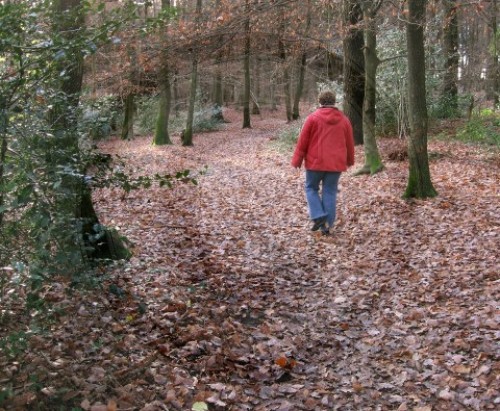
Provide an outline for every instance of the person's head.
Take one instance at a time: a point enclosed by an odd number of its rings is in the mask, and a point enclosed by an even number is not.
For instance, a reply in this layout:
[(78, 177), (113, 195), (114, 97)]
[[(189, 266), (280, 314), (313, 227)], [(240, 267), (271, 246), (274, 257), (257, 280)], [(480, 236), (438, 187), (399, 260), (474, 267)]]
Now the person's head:
[(331, 91), (321, 91), (318, 97), (319, 104), (322, 106), (331, 106), (335, 105), (336, 101), (336, 96), (335, 92)]

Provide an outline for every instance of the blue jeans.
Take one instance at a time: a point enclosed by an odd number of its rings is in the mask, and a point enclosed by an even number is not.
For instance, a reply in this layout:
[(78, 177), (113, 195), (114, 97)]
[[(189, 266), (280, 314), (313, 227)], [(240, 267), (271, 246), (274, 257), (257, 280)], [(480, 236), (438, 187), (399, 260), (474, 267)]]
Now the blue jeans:
[[(332, 227), (334, 223), (336, 215), (336, 201), (338, 184), (341, 173), (339, 172), (331, 172), (306, 170), (305, 192), (308, 205), (310, 218), (313, 220), (327, 216), (327, 222), (329, 227)], [(322, 185), (320, 194), (320, 184)]]

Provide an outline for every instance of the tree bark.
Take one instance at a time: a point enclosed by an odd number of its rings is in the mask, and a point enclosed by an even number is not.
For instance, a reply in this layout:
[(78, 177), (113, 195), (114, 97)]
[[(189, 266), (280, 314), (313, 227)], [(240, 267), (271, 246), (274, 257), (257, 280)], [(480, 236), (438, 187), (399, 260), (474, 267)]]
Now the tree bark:
[[(78, 140), (76, 111), (78, 106), (82, 87), (83, 73), (83, 54), (78, 50), (74, 49), (69, 51), (70, 55), (63, 62), (67, 75), (61, 79), (60, 90), (64, 97), (61, 104), (56, 105), (49, 115), (60, 152), (68, 153), (57, 158), (63, 168), (71, 165), (75, 157), (80, 157), (80, 150)], [(117, 255), (113, 252), (107, 239), (108, 230), (105, 230), (106, 237), (100, 240), (97, 245), (94, 240), (96, 234), (95, 227), (100, 226), (99, 220), (92, 204), (91, 190), (82, 177), (70, 174), (64, 177), (62, 185), (65, 192), (72, 195), (62, 194), (56, 200), (59, 212), (68, 209), (72, 209), (77, 221), (75, 225), (75, 230), (80, 230), (79, 234), (86, 250), (86, 256), (82, 254), (82, 259), (89, 257), (93, 259), (107, 258), (112, 259), (121, 259), (124, 254)], [(55, 17), (53, 29), (70, 40), (76, 36), (85, 23), (84, 14), (81, 0), (61, 0), (54, 2)], [(72, 248), (76, 244), (61, 244), (65, 247)], [(121, 241), (117, 238), (121, 249), (126, 250)], [(86, 170), (78, 170), (82, 175)]]
[[(182, 134), (182, 146), (193, 146), (193, 132), (194, 114), (197, 90), (198, 82), (198, 68), (199, 54), (198, 45), (193, 45), (192, 69), (190, 83), (190, 93), (188, 107), (188, 112), (186, 124), (186, 127)], [(196, 7), (196, 25), (199, 26), (201, 20), (202, 0), (197, 0)]]
[(165, 58), (162, 63), (162, 67), (160, 77), (160, 90), (159, 110), (153, 143), (155, 145), (171, 145), (172, 143), (169, 134), (169, 122), (171, 106), (171, 93), (170, 74), (167, 61)]
[(363, 31), (359, 26), (363, 17), (360, 5), (359, 0), (344, 0), (343, 5), (343, 20), (345, 36), (343, 43), (344, 57), (344, 102), (343, 111), (350, 120), (353, 126), (354, 140), (357, 145), (363, 144), (363, 132), (362, 111), (364, 96), (364, 84), (365, 78), (364, 67), (363, 44), (364, 46)]
[(458, 107), (458, 78), (459, 56), (458, 52), (459, 38), (457, 8), (457, 0), (443, 0), (445, 12), (444, 29), (443, 37), (444, 35), (445, 65), (445, 72), (443, 81), (442, 102), (443, 108), (446, 108), (445, 112), (453, 115), (457, 113)]
[[(224, 36), (220, 35), (217, 40), (219, 50), (218, 50), (216, 54), (214, 84), (214, 102), (212, 118), (215, 121), (223, 123), (224, 121), (223, 113), (222, 109), (223, 105), (223, 81), (222, 74), (223, 50)], [(221, 0), (216, 0), (216, 8), (218, 12), (222, 12), (221, 5)]]
[(255, 91), (254, 98), (252, 98), (252, 114), (256, 115), (260, 115), (261, 113), (259, 104), (261, 92), (260, 80), (261, 72), (261, 60), (258, 55), (254, 60), (254, 89)]
[(297, 85), (295, 93), (294, 98), (292, 113), (292, 120), (296, 120), (300, 118), (300, 101), (302, 96), (304, 85), (307, 53), (304, 50), (299, 61)]
[(197, 88), (198, 78), (198, 56), (196, 51), (192, 59), (192, 64), (190, 84), (190, 91), (188, 105), (188, 111), (186, 123), (186, 127), (182, 133), (182, 146), (193, 146), (193, 137), (194, 115)]
[[(292, 112), (292, 119), (297, 120), (300, 116), (300, 111), (299, 107), (303, 92), (305, 75), (307, 58), (307, 48), (304, 40), (301, 43), (301, 53), (298, 66), (298, 78), (297, 85), (294, 97), (293, 107)], [(306, 27), (303, 36), (305, 38), (307, 38), (311, 24), (311, 0), (307, 0)]]
[(125, 98), (124, 115), (124, 120), (122, 125), (121, 140), (128, 140), (133, 139), (134, 135), (134, 130), (135, 104), (135, 98), (133, 92), (129, 91)]
[(426, 102), (424, 32), (426, 0), (408, 0), (408, 21), (406, 25), (408, 58), (408, 86), (409, 108), (410, 134), (408, 144), (409, 166), (409, 175), (407, 187), (404, 194), (404, 198), (420, 198), (435, 197), (437, 193), (431, 181), (427, 147), (427, 134), (428, 122)]
[(377, 55), (377, 32), (376, 15), (380, 2), (376, 2), (363, 0), (363, 11), (365, 30), (364, 60), (365, 64), (365, 87), (363, 107), (363, 124), (364, 142), (365, 164), (356, 174), (374, 174), (380, 171), (384, 168), (377, 144), (375, 131), (376, 119), (376, 73), (379, 62)]
[(244, 67), (244, 86), (243, 109), (243, 128), (251, 128), (250, 110), (251, 88), (250, 63), (251, 43), (250, 20), (250, 5), (249, 0), (245, 0), (245, 21), (244, 25), (245, 35)]
[[(5, 164), (8, 145), (7, 138), (8, 119), (7, 110), (7, 104), (6, 100), (4, 96), (0, 96), (0, 187), (4, 186), (4, 164)], [(0, 234), (1, 232), (3, 223), (4, 211), (1, 209), (4, 204), (4, 198), (3, 191), (0, 191)]]
[[(170, 74), (167, 50), (168, 42), (168, 32), (166, 27), (165, 29), (165, 39), (162, 43), (163, 47), (161, 58), (161, 65), (159, 79), (160, 94), (159, 105), (159, 110), (153, 143), (155, 145), (167, 145), (172, 144), (169, 134), (169, 129), (168, 131), (171, 103), (171, 87)], [(170, 0), (162, 0), (162, 10), (169, 10), (170, 6)]]
[(491, 0), (490, 4), (491, 10), (491, 20), (490, 25), (492, 29), (492, 47), (491, 60), (489, 72), (490, 81), (491, 85), (490, 90), (490, 94), (493, 100), (493, 104), (494, 108), (499, 108), (500, 98), (500, 76), (499, 53), (499, 45), (498, 22), (498, 9), (497, 0)]

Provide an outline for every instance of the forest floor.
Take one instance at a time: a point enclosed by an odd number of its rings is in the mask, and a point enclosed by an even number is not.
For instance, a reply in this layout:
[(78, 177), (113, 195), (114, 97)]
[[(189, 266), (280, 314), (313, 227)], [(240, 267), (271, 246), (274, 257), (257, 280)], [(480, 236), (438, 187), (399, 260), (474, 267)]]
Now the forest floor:
[[(153, 147), (150, 136), (127, 142), (113, 139), (101, 143), (102, 152), (119, 154), (136, 174), (205, 170), (196, 184), (176, 184), (172, 189), (155, 187), (126, 194), (117, 189), (103, 189), (95, 193), (96, 207), (104, 224), (117, 227), (133, 244), (134, 255), (130, 261), (107, 270), (102, 288), (66, 297), (55, 284), (50, 291), (56, 304), (67, 313), (52, 325), (50, 334), (31, 337), (29, 350), (15, 362), (6, 362), (0, 383), (13, 382), (13, 395), (2, 405), (6, 409), (79, 409), (96, 411), (133, 410), (382, 410), (417, 411), (498, 409), (500, 402), (500, 348), (499, 311), (500, 291), (498, 250), (500, 244), (499, 153), (457, 142), (430, 140), (431, 175), (439, 196), (429, 200), (402, 200), (408, 173), (407, 161), (389, 160), (388, 154), (402, 145), (396, 138), (379, 141), (386, 168), (375, 176), (354, 177), (351, 170), (341, 176), (337, 222), (331, 238), (311, 232), (303, 190), (304, 175), (289, 166), (291, 153), (277, 149), (274, 137), (287, 123), (268, 115), (252, 118), (252, 129), (242, 130), (239, 113), (227, 112), (229, 122), (222, 131), (195, 135), (193, 147), (181, 147), (177, 135), (173, 146)], [(363, 163), (362, 147), (356, 147), (357, 166)]]

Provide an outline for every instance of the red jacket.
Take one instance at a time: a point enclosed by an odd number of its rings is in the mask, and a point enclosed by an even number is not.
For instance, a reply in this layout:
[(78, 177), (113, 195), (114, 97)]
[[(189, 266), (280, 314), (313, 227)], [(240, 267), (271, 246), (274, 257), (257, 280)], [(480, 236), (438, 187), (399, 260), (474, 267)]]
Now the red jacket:
[(300, 167), (305, 158), (305, 167), (308, 170), (323, 171), (334, 171), (341, 172), (354, 165), (354, 145), (352, 125), (347, 117), (339, 110), (333, 107), (321, 107), (308, 116), (301, 130), (291, 163), (293, 167)]

